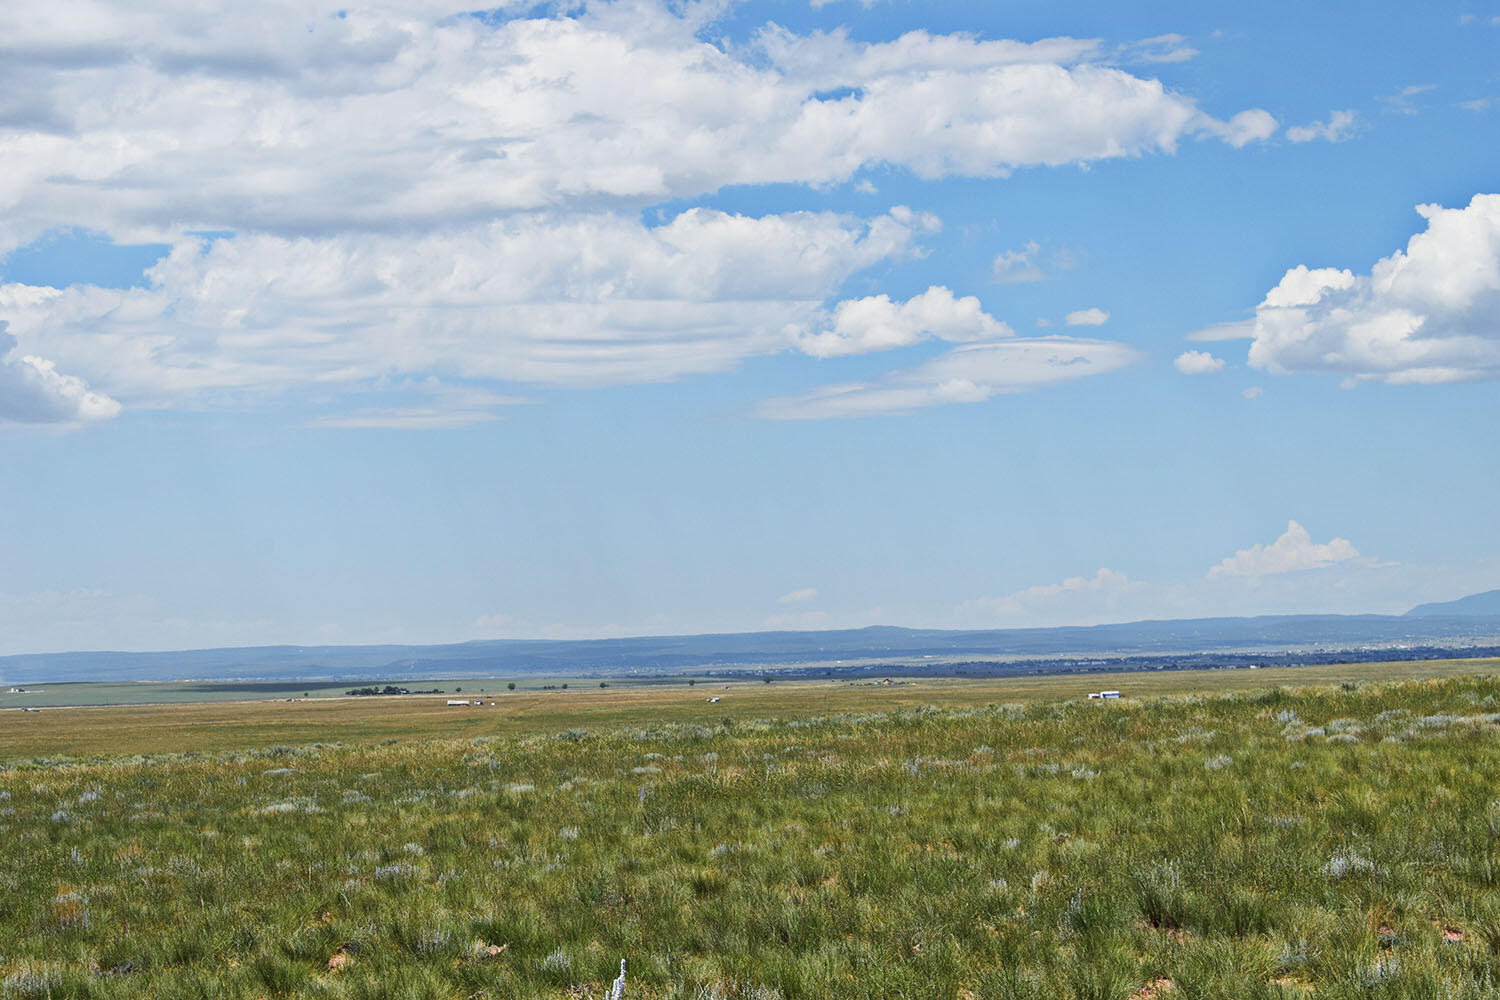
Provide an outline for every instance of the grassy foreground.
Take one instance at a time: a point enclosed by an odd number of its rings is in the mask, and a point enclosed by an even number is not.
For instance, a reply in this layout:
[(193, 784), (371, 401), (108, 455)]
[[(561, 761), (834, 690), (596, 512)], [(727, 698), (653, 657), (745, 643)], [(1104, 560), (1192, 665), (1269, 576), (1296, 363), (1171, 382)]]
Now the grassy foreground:
[(628, 958), (631, 998), (1017, 997), (1500, 997), (1500, 680), (1472, 677), (1140, 701), (911, 709), (773, 722), (739, 720), (360, 746), (285, 747), (210, 755), (13, 763), (0, 770), (0, 997), (596, 997)]

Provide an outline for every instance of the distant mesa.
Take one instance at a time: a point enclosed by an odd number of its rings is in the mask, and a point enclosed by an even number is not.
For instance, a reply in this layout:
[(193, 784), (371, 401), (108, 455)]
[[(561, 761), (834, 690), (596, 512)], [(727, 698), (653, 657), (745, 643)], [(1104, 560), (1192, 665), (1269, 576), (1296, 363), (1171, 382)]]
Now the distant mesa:
[(1406, 617), (1500, 616), (1500, 588), (1450, 601), (1422, 604), (1406, 612)]

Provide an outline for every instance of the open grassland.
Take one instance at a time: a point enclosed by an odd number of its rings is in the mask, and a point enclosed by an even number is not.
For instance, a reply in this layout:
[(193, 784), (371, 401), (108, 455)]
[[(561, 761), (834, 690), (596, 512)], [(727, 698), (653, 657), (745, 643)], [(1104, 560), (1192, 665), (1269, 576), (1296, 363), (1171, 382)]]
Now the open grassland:
[[(985, 679), (918, 680), (886, 687), (862, 681), (699, 683), (692, 687), (685, 681), (649, 684), (573, 680), (568, 690), (505, 690), (501, 681), (409, 681), (411, 688), (459, 684), (470, 696), (480, 686), (488, 689), (484, 707), (449, 708), (445, 696), (318, 698), (307, 701), (205, 701), (201, 703), (92, 707), (48, 709), (35, 713), (0, 711), (0, 761), (18, 758), (235, 750), (311, 742), (375, 743), (381, 740), (550, 734), (576, 725), (595, 728), (666, 723), (714, 724), (726, 719), (805, 717), (840, 712), (884, 711), (919, 706), (963, 707), (1005, 702), (1084, 698), (1087, 692), (1115, 688), (1131, 698), (1272, 688), (1281, 685), (1412, 679), (1500, 671), (1500, 659), (1446, 660), (1325, 665), (1251, 670), (1162, 671)], [(242, 685), (227, 685), (242, 698), (251, 698)], [(162, 685), (181, 697), (180, 685)], [(95, 685), (69, 685), (82, 691)]]
[[(1455, 677), (1085, 704), (1051, 700), (783, 719), (604, 725), (512, 735), (65, 762), (14, 761), (0, 771), (0, 997), (264, 997), (412, 998), (596, 996), (628, 958), (630, 997), (711, 1000), (821, 998), (1475, 998), (1500, 996), (1500, 679)], [(1223, 675), (1271, 683), (1272, 671)], [(600, 721), (631, 711), (599, 703)]]

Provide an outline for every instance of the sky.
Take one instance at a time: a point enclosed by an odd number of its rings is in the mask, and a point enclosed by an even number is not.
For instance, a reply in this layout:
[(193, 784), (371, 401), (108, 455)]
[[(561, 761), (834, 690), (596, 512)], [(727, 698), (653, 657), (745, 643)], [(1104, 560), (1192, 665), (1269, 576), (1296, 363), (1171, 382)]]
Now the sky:
[(1500, 586), (1500, 3), (918, 3), (887, 0), (511, 3), (480, 11), (455, 0), (261, 0), (227, 9), (203, 0), (8, 0), (0, 20), (0, 652), (593, 636), (863, 626), (1007, 627), (1289, 612), (1385, 612)]

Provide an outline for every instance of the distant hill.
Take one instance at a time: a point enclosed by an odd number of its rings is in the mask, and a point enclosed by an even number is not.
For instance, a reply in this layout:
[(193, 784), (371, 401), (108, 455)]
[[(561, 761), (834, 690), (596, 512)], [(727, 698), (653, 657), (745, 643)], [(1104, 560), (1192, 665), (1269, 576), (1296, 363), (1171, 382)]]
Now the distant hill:
[(1302, 615), (1150, 621), (1082, 627), (957, 630), (914, 629), (886, 626), (844, 630), (764, 632), (587, 640), (500, 640), (424, 646), (284, 646), (153, 652), (83, 652), (0, 656), (0, 682), (14, 684), (102, 681), (233, 680), (237, 681), (356, 680), (406, 681), (427, 677), (466, 677), (655, 674), (878, 660), (953, 662), (1082, 659), (1113, 656), (1172, 656), (1178, 653), (1356, 649), (1457, 649), (1500, 640), (1500, 607), (1488, 616), (1479, 610), (1399, 616), (1365, 615)]
[(1413, 608), (1406, 613), (1406, 617), (1500, 616), (1500, 588), (1445, 602), (1427, 603)]

